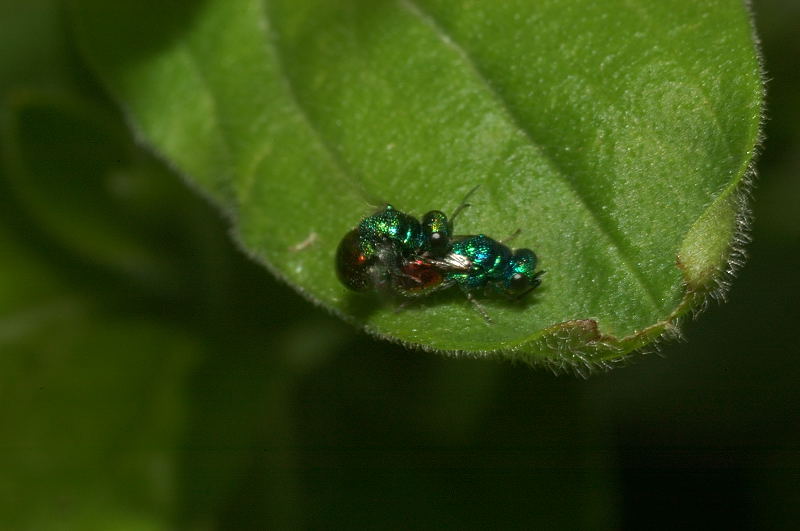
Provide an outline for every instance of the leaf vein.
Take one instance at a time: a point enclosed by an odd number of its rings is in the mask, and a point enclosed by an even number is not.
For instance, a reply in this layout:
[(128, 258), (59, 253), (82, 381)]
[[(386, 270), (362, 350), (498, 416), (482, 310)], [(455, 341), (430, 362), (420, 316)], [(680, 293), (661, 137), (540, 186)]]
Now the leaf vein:
[(630, 256), (623, 252), (623, 245), (619, 240), (613, 227), (598, 214), (597, 210), (581, 192), (558, 164), (534, 138), (532, 132), (525, 127), (510, 105), (503, 97), (491, 84), (475, 62), (462, 46), (458, 44), (430, 14), (422, 10), (415, 0), (398, 0), (399, 4), (418, 18), (435, 32), (444, 44), (456, 52), (473, 72), (475, 76), (486, 88), (506, 114), (509, 120), (528, 140), (537, 150), (553, 169), (556, 174), (566, 183), (569, 189), (588, 213), (594, 224), (602, 235), (608, 240), (622, 262), (639, 285), (644, 293), (647, 300), (656, 310), (660, 309), (657, 295), (640, 270), (636, 268)]
[[(213, 129), (219, 131), (218, 138), (224, 150), (224, 156), (227, 160), (228, 164), (223, 165), (224, 168), (229, 168), (232, 161), (234, 160), (231, 141), (225, 126), (221, 119), (216, 96), (212, 87), (198, 63), (194, 55), (194, 51), (185, 43), (181, 43), (178, 49), (195, 75), (200, 85), (208, 100), (211, 111), (211, 115), (214, 125)], [(220, 189), (227, 195), (230, 191), (232, 185), (233, 173), (222, 176), (223, 185)], [(230, 196), (235, 199), (235, 193)], [(229, 210), (232, 205), (226, 205)]]
[[(343, 161), (334, 148), (324, 137), (309, 115), (298, 96), (284, 65), (283, 54), (278, 42), (266, 8), (267, 0), (258, 1), (258, 23), (260, 31), (264, 34), (264, 40), (275, 61), (279, 73), (278, 77), (283, 85), (286, 94), (296, 112), (296, 115), (311, 134), (319, 151), (328, 159), (337, 177), (351, 185), (355, 186), (362, 198), (370, 198), (362, 182), (349, 171)], [(253, 177), (257, 172), (265, 157), (262, 156), (252, 167)], [(261, 155), (265, 154), (266, 150), (261, 149)], [(252, 175), (249, 180), (252, 184), (253, 179)]]

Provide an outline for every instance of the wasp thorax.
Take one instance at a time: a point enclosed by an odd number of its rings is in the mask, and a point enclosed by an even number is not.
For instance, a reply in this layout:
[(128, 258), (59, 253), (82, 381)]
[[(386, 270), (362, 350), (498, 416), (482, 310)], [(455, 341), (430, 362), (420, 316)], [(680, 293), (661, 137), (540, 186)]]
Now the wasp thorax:
[(473, 294), (479, 292), (488, 295), (495, 293), (519, 300), (539, 285), (542, 272), (536, 272), (537, 259), (532, 250), (524, 248), (514, 250), (500, 241), (482, 234), (454, 236), (452, 220), (469, 205), (466, 200), (477, 188), (473, 188), (465, 197), (449, 219), (443, 212), (436, 210), (429, 211), (419, 220), (388, 205), (360, 221), (357, 227), (346, 234), (340, 243), (336, 255), (336, 268), (339, 279), (348, 288), (355, 291), (374, 291), (412, 297), (425, 296), (456, 285), (463, 291), (488, 322), (492, 321), (481, 308)]

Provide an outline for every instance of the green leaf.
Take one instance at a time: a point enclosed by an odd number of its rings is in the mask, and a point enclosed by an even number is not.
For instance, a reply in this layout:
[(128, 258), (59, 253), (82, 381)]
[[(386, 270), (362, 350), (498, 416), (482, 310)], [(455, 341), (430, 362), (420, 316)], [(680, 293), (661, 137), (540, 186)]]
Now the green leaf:
[[(607, 363), (673, 329), (677, 318), (699, 302), (725, 268), (742, 205), (737, 201), (756, 146), (762, 99), (762, 82), (748, 14), (742, 1), (514, 1), (485, 4), (439, 0), (367, 2), (221, 0), (187, 3), (75, 1), (72, 12), (84, 55), (123, 107), (140, 137), (231, 218), (236, 238), (247, 252), (309, 298), (385, 337), (431, 349), (476, 353), (498, 353), (532, 362), (548, 360), (554, 365)], [(337, 282), (332, 261), (340, 237), (384, 200), (415, 216), (433, 208), (452, 211), (469, 188), (481, 185), (455, 230), (459, 233), (485, 233), (500, 239), (522, 228), (513, 245), (535, 249), (546, 272), (542, 286), (523, 305), (492, 299), (482, 301), (495, 323), (490, 327), (456, 291), (413, 302), (399, 311), (392, 302), (350, 294)]]

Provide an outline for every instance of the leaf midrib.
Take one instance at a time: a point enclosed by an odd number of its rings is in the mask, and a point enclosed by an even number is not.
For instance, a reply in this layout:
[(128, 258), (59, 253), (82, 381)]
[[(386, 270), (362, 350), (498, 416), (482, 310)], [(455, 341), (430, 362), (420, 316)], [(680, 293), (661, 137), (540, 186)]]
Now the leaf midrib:
[(487, 91), (504, 111), (510, 123), (520, 131), (561, 180), (566, 183), (567, 187), (580, 204), (588, 213), (590, 218), (598, 231), (610, 244), (621, 261), (644, 293), (647, 301), (656, 312), (661, 311), (657, 295), (653, 286), (649, 283), (640, 270), (635, 267), (632, 258), (625, 253), (621, 243), (616, 236), (615, 232), (597, 212), (588, 200), (567, 176), (564, 170), (534, 138), (532, 133), (523, 123), (503, 96), (496, 91), (474, 61), (462, 46), (440, 26), (432, 16), (424, 11), (412, 0), (397, 0), (398, 4), (431, 28), (444, 44), (456, 52)]
[[(635, 265), (635, 260), (625, 249), (610, 221), (600, 216), (597, 209), (575, 185), (555, 159), (535, 140), (532, 132), (524, 123), (506, 99), (493, 87), (475, 61), (466, 51), (430, 14), (426, 12), (413, 0), (397, 0), (398, 5), (430, 28), (443, 44), (453, 50), (504, 112), (509, 122), (521, 133), (553, 170), (554, 174), (561, 179), (588, 215), (599, 234), (610, 243), (609, 248), (613, 250), (630, 275), (636, 281), (646, 300), (654, 310), (660, 311), (659, 298), (655, 288)], [(297, 115), (329, 162), (338, 177), (357, 187), (363, 198), (369, 199), (362, 182), (349, 171), (339, 155), (327, 141), (302, 104), (284, 66), (284, 54), (277, 42), (265, 4), (262, 0), (258, 3), (259, 29), (264, 35), (265, 44), (274, 57), (279, 76)], [(239, 198), (247, 197), (248, 191), (268, 151), (259, 148), (245, 175), (241, 176), (245, 185)], [(185, 49), (193, 68), (201, 80), (215, 111), (218, 111), (217, 97), (214, 90), (199, 72), (191, 47)], [(718, 131), (722, 129), (719, 118), (703, 90), (703, 100)], [(219, 117), (214, 116), (227, 152), (231, 154), (231, 142)], [(731, 147), (729, 142), (726, 146), (731, 153)]]
[[(275, 59), (276, 69), (286, 94), (303, 124), (311, 134), (319, 149), (324, 153), (338, 178), (357, 188), (360, 195), (366, 199), (368, 195), (361, 181), (355, 177), (338, 154), (331, 146), (314, 123), (298, 97), (290, 77), (286, 72), (285, 64), (282, 50), (278, 45), (276, 35), (265, 7), (266, 0), (256, 2), (258, 7), (258, 27), (264, 34), (265, 45)], [(266, 158), (262, 157), (258, 162), (253, 164), (252, 173), (247, 180), (250, 186), (261, 165)], [(267, 150), (261, 149), (258, 153), (263, 153)], [(246, 195), (247, 189), (242, 192)]]

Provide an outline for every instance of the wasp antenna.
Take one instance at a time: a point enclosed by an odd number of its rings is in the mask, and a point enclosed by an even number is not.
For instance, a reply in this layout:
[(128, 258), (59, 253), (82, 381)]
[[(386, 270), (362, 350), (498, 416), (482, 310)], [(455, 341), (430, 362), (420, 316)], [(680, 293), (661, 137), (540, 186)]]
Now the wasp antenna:
[(450, 218), (451, 224), (453, 221), (463, 210), (471, 205), (467, 202), (469, 198), (480, 186), (480, 183), (471, 189), (463, 198), (461, 202), (454, 211)]
[(471, 195), (480, 187), (480, 184), (477, 184), (471, 189), (467, 192), (462, 200), (462, 203), (466, 203), (466, 202)]
[(499, 241), (499, 243), (504, 244), (505, 244), (510, 241), (511, 241), (520, 235), (522, 231), (519, 227), (514, 232), (504, 239)]

